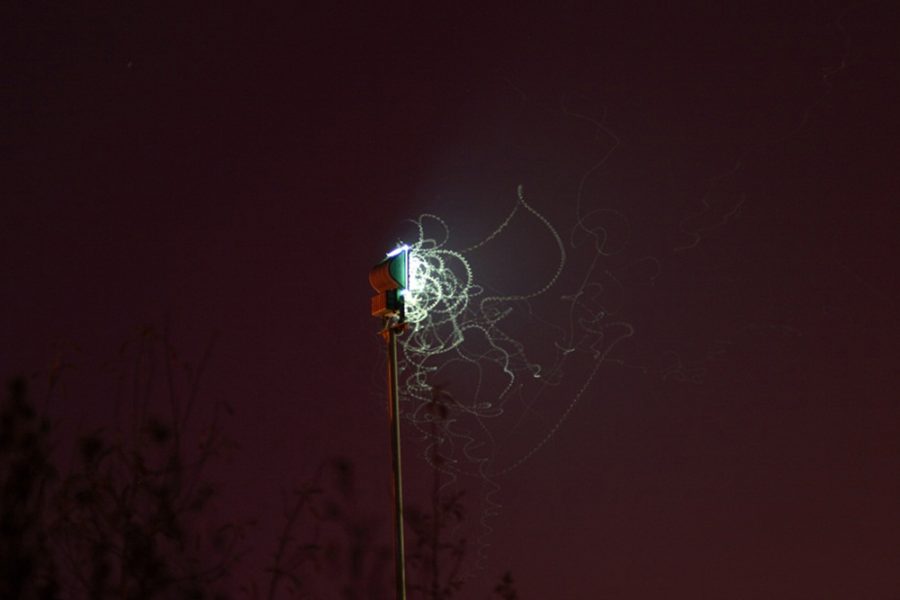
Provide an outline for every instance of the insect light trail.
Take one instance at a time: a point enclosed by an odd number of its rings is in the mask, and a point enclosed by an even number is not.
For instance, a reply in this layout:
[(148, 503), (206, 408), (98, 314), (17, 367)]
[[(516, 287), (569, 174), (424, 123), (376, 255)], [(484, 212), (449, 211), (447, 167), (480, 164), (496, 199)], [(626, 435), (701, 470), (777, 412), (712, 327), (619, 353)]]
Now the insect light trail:
[[(592, 212), (579, 219), (573, 233), (571, 247), (595, 253), (585, 270), (574, 278), (569, 290), (558, 289), (569, 262), (565, 242), (551, 222), (530, 204), (520, 184), (512, 210), (485, 238), (463, 249), (453, 249), (449, 225), (437, 215), (425, 214), (414, 221), (416, 240), (408, 244), (410, 251), (410, 284), (405, 296), (408, 331), (401, 339), (401, 398), (406, 407), (404, 415), (426, 442), (423, 458), (434, 468), (448, 475), (442, 487), (458, 485), (460, 477), (477, 479), (482, 484), (480, 557), (491, 529), (488, 521), (500, 513), (498, 477), (517, 469), (541, 449), (561, 430), (615, 345), (634, 334), (630, 323), (615, 319), (605, 299), (609, 284), (599, 282), (601, 259), (610, 254), (599, 212)], [(545, 244), (554, 246), (557, 264), (528, 291), (512, 294), (488, 293), (489, 283), (480, 284), (474, 255), (490, 250), (490, 244), (515, 231), (516, 225), (522, 218), (533, 219), (547, 235)], [(552, 404), (553, 417), (528, 447), (499, 462), (497, 452), (510, 431), (518, 429), (526, 413), (537, 403)], [(552, 338), (532, 349), (517, 336), (516, 316), (539, 322)], [(554, 303), (556, 320), (534, 314), (532, 303), (544, 297)], [(521, 398), (525, 406), (507, 404), (511, 397)], [(568, 368), (576, 356), (583, 359), (576, 368)], [(447, 385), (447, 372), (456, 374)], [(562, 388), (563, 381), (576, 387)], [(583, 243), (592, 236), (595, 244)], [(567, 392), (549, 395), (550, 390)]]

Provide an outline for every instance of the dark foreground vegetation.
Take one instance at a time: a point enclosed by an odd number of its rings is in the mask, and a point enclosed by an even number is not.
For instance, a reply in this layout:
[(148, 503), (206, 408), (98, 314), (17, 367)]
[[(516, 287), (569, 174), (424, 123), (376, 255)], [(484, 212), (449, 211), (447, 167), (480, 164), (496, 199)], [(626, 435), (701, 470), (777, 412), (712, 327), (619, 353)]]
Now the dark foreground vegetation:
[[(222, 491), (205, 476), (209, 465), (235, 449), (222, 432), (219, 416), (229, 407), (215, 404), (202, 428), (191, 424), (200, 402), (198, 383), (204, 366), (179, 362), (166, 337), (147, 328), (135, 343), (123, 345), (116, 376), (128, 391), (116, 400), (114, 414), (105, 426), (77, 436), (74, 449), (58, 448), (59, 440), (49, 419), (35, 408), (24, 377), (11, 380), (0, 411), (0, 599), (111, 598), (282, 598), (372, 600), (392, 598), (392, 554), (382, 520), (364, 512), (356, 491), (353, 464), (349, 459), (325, 460), (314, 476), (286, 495), (283, 528), (273, 544), (270, 562), (247, 582), (234, 580), (237, 566), (246, 553), (245, 536), (252, 523), (220, 518), (211, 507)], [(465, 539), (454, 539), (450, 532), (465, 516), (461, 493), (436, 495), (428, 511), (411, 508), (407, 517), (409, 589), (410, 599), (487, 598), (517, 600), (513, 578), (507, 572), (492, 590), (478, 590), (459, 575), (467, 547)], [(47, 375), (51, 394), (60, 377), (58, 369)], [(162, 378), (163, 401), (153, 392)]]

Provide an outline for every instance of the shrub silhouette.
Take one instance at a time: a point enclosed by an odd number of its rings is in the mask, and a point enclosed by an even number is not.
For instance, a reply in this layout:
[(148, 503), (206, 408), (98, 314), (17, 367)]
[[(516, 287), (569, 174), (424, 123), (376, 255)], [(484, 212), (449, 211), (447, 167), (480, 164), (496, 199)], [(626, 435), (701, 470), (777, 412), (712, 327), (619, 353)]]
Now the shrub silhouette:
[[(120, 378), (129, 382), (125, 424), (110, 423), (78, 438), (71, 468), (62, 476), (51, 462), (51, 425), (30, 404), (24, 378), (13, 379), (0, 412), (0, 599), (109, 598), (225, 598), (229, 586), (252, 598), (277, 598), (285, 593), (306, 598), (340, 598), (344, 600), (375, 600), (392, 598), (392, 553), (384, 515), (371, 514), (358, 494), (353, 464), (344, 457), (323, 462), (312, 479), (285, 495), (284, 525), (275, 542), (270, 565), (261, 571), (265, 585), (234, 586), (228, 579), (244, 552), (245, 522), (215, 522), (208, 511), (220, 490), (204, 475), (206, 465), (234, 449), (219, 427), (219, 415), (228, 406), (213, 404), (212, 416), (201, 432), (188, 426), (198, 400), (199, 380), (206, 360), (197, 368), (179, 361), (166, 336), (146, 327), (136, 342), (122, 346)], [(464, 519), (463, 493), (442, 491), (437, 473), (429, 512), (410, 507), (407, 514), (409, 598), (445, 600), (460, 594), (464, 584), (458, 573), (466, 552), (465, 539), (455, 540), (448, 533)], [(494, 588), (494, 598), (518, 599), (509, 574)], [(151, 393), (161, 372), (166, 382), (163, 400)], [(51, 386), (58, 382), (59, 372), (51, 372)]]
[[(53, 516), (48, 529), (66, 588), (92, 598), (216, 597), (218, 588), (239, 557), (244, 525), (237, 523), (212, 524), (205, 514), (217, 491), (204, 475), (204, 466), (229, 447), (218, 426), (218, 405), (197, 444), (185, 444), (190, 413), (196, 400), (201, 371), (179, 361), (166, 336), (145, 327), (136, 343), (122, 345), (118, 362), (123, 365), (120, 376), (131, 383), (125, 427), (100, 428), (78, 439), (75, 467), (61, 481), (53, 497)], [(165, 375), (169, 415), (159, 417), (152, 393), (160, 364)], [(181, 389), (187, 389), (185, 404), (181, 404)]]
[(27, 400), (25, 379), (17, 378), (10, 383), (7, 396), (0, 410), (0, 523), (0, 598), (58, 598), (60, 593), (56, 568), (51, 555), (46, 531), (48, 487), (58, 476), (49, 459), (49, 422), (39, 417)]

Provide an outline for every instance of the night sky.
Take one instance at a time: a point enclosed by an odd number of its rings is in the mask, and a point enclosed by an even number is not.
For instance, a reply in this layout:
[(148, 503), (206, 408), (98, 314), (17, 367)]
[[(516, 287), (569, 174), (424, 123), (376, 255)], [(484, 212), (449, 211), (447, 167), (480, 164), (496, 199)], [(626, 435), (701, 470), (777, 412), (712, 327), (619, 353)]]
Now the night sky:
[[(900, 12), (894, 2), (795, 2), (706, 5), (598, 2), (589, 10), (488, 4), (387, 8), (376, 3), (258, 6), (19, 4), (4, 17), (4, 186), (0, 208), (0, 361), (4, 377), (37, 373), (59, 360), (72, 365), (49, 409), (59, 428), (78, 432), (102, 423), (109, 410), (107, 360), (143, 326), (167, 327), (180, 355), (199, 358), (213, 339), (203, 395), (229, 403), (235, 413), (223, 426), (241, 448), (218, 474), (225, 490), (221, 510), (258, 517), (249, 560), (266, 560), (281, 506), (280, 491), (309, 478), (322, 461), (340, 454), (356, 464), (367, 509), (390, 521), (390, 455), (383, 382), (385, 354), (369, 305), (368, 270), (399, 241), (413, 242), (409, 220), (429, 212), (447, 221), (451, 247), (462, 250), (491, 234), (517, 205), (517, 187), (565, 243), (567, 262), (555, 285), (533, 301), (517, 303), (504, 327), (540, 363), (561, 355), (572, 293), (590, 277), (593, 316), (617, 327), (571, 351), (571, 359), (548, 385), (518, 380), (499, 417), (483, 427), (461, 422), (495, 460), (491, 479), (460, 478), (481, 560), (467, 560), (465, 598), (485, 598), (503, 572), (511, 569), (522, 598), (897, 598), (900, 593), (900, 449), (897, 198), (900, 193)], [(560, 257), (550, 228), (521, 208), (500, 237), (470, 255), (478, 284), (491, 294), (528, 294), (549, 280)], [(407, 477), (413, 498), (432, 481), (421, 436), (405, 423)], [(468, 383), (458, 376), (440, 382), (464, 402)], [(572, 322), (582, 335), (595, 327), (580, 312)], [(498, 379), (487, 377), (484, 395), (498, 394)]]

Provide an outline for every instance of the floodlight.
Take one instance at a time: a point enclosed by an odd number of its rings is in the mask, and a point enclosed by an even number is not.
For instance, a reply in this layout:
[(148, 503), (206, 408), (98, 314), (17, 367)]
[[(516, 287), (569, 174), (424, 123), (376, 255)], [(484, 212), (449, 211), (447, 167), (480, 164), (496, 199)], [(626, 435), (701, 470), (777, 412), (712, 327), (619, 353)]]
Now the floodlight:
[(404, 292), (409, 288), (410, 262), (410, 246), (402, 245), (387, 254), (386, 258), (371, 269), (369, 276), (370, 283), (378, 294), (372, 298), (372, 303), (371, 307), (373, 316), (387, 317), (398, 316), (402, 322), (404, 318)]

